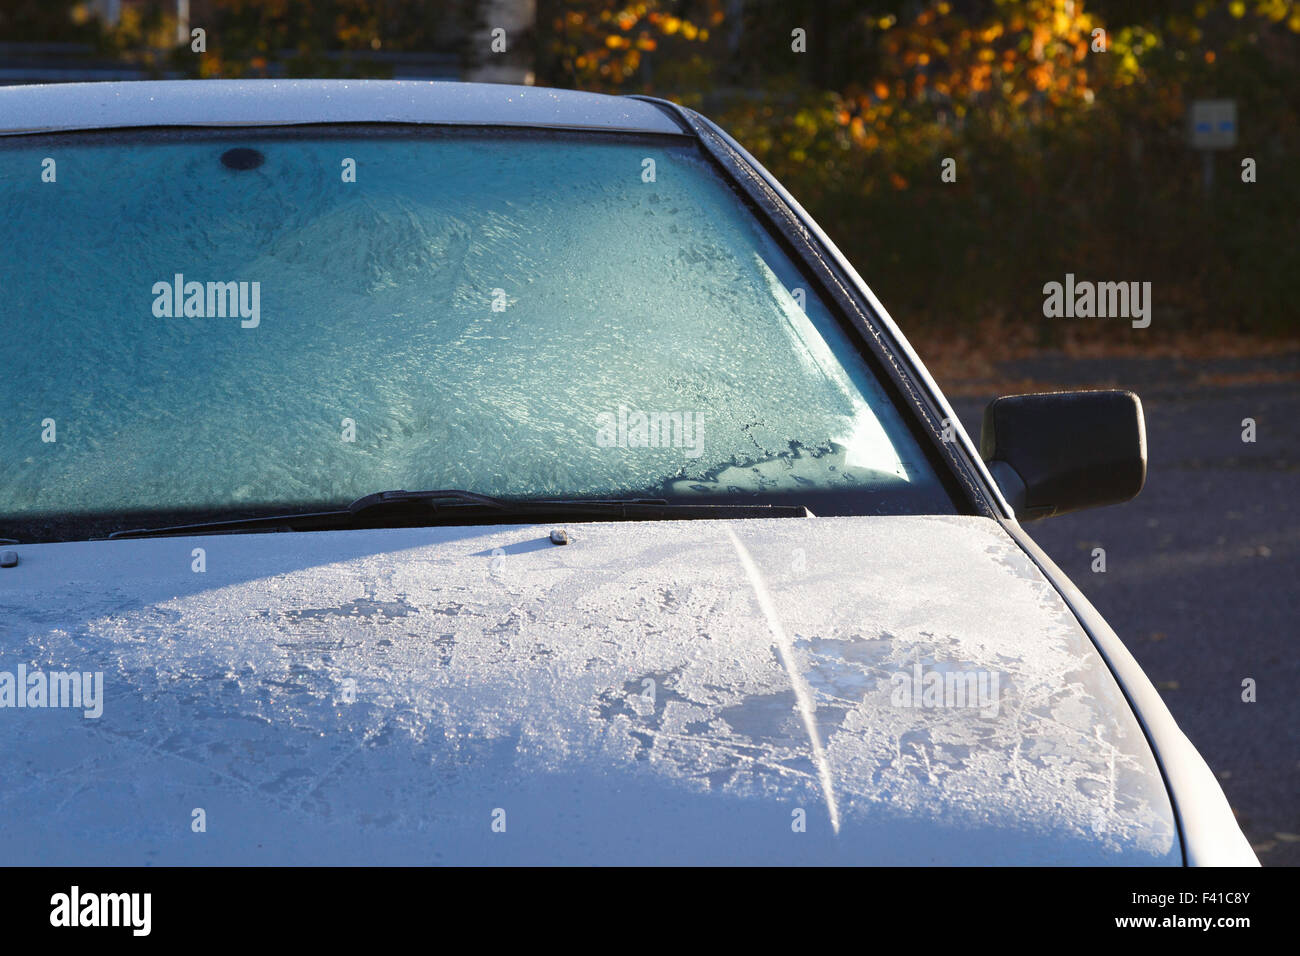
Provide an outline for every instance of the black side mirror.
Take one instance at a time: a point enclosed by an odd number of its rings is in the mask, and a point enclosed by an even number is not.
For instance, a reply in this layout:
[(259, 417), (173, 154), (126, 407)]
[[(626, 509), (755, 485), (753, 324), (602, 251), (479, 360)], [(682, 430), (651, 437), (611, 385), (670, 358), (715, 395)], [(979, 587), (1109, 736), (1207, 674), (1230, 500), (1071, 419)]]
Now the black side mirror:
[(1144, 486), (1146, 471), (1146, 437), (1142, 405), (1137, 395), (1123, 389), (1032, 394), (997, 398), (986, 407), (982, 422), (981, 454), (1019, 520), (1029, 521), (1087, 508), (1123, 502), (1134, 498)]

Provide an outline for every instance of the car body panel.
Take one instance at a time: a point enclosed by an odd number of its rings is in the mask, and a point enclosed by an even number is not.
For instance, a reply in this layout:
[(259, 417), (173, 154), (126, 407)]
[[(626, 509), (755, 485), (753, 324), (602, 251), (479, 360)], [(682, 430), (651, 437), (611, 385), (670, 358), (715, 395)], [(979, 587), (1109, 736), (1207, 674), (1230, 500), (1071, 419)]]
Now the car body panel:
[[(862, 517), (571, 524), (567, 547), (550, 544), (547, 527), (431, 528), (23, 545), (20, 566), (0, 572), (5, 662), (105, 673), (103, 714), (15, 708), (0, 725), (5, 753), (28, 776), (0, 793), (0, 856), (15, 862), (223, 863), (294, 862), (1181, 864), (1172, 808), (1142, 732), (1109, 672), (1064, 603), (994, 520), (975, 517)], [(929, 673), (986, 674), (979, 697), (920, 697)], [(207, 834), (190, 832), (192, 808), (205, 809)], [(491, 831), (495, 809), (506, 810), (506, 834)], [(204, 548), (205, 572), (193, 571), (193, 549)], [(802, 809), (807, 832), (791, 829)]]
[(1158, 759), (1174, 802), (1186, 863), (1191, 866), (1260, 866), (1258, 859), (1236, 820), (1230, 804), (1208, 764), (1180, 728), (1148, 676), (1118, 636), (1082, 593), (1023, 529), (1016, 525), (1007, 530), (1063, 596), (1105, 660), (1130, 703)]
[(634, 99), (533, 87), (426, 81), (342, 80), (177, 80), (0, 87), (0, 132), (9, 134), (152, 126), (240, 126), (348, 123), (394, 123), (517, 126), (623, 131), (680, 135), (683, 130), (658, 107)]

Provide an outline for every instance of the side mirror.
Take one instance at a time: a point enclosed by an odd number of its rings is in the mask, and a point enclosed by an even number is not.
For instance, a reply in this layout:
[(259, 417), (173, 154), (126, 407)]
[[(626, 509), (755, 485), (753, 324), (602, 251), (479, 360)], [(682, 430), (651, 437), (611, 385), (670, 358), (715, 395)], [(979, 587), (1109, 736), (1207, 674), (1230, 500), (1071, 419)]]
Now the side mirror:
[(1130, 500), (1142, 490), (1146, 474), (1146, 441), (1143, 408), (1137, 395), (1123, 389), (1032, 394), (997, 398), (986, 407), (982, 422), (981, 455), (1020, 521), (1028, 521)]

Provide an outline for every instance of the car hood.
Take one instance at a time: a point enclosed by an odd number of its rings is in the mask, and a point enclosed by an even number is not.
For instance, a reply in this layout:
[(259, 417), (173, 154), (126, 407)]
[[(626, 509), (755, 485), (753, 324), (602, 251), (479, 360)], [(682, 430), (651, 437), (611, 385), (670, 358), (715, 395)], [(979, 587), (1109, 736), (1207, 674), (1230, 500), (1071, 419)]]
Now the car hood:
[[(994, 520), (973, 517), (862, 517), (569, 524), (569, 545), (552, 544), (549, 525), (187, 537), (18, 546), (20, 565), (0, 570), (0, 705), (0, 742), (8, 765), (0, 786), (0, 858), (12, 863), (563, 863), (1178, 864), (1182, 858), (1169, 797), (1138, 722), (1106, 666), (1056, 591)], [(52, 705), (57, 673), (102, 674), (102, 713)]]

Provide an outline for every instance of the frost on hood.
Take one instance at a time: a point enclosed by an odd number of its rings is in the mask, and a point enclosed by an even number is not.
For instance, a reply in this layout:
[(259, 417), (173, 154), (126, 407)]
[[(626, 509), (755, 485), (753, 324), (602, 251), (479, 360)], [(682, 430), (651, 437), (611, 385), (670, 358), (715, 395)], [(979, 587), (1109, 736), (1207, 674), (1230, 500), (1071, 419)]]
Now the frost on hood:
[[(0, 667), (105, 671), (104, 716), (94, 721), (66, 711), (0, 710), (0, 740), (8, 765), (0, 790), (0, 857), (15, 862), (564, 862), (1179, 863), (1170, 804), (1142, 733), (1107, 669), (1058, 596), (999, 528), (985, 518), (889, 518), (752, 520), (722, 521), (569, 525), (570, 546), (547, 545), (547, 528), (438, 529), (207, 538), (208, 573), (189, 571), (190, 538), (31, 546), (22, 566), (0, 581)], [(916, 673), (985, 675), (986, 706), (907, 706), (898, 688)], [(193, 807), (205, 808), (208, 832), (190, 831)], [(806, 810), (807, 833), (791, 831), (792, 810)], [(493, 809), (506, 810), (506, 833), (491, 832)], [(764, 602), (789, 643), (782, 656)], [(747, 575), (738, 550), (750, 555), (757, 577)]]

